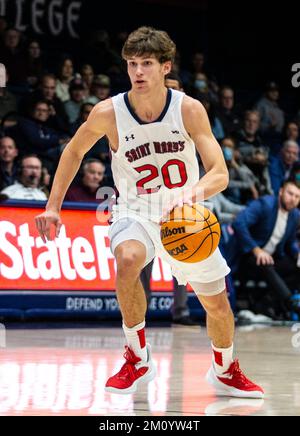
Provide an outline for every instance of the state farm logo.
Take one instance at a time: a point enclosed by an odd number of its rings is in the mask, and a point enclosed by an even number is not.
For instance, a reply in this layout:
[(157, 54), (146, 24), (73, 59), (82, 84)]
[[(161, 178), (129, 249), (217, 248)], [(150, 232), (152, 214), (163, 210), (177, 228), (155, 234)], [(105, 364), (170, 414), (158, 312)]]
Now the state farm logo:
[(109, 259), (113, 258), (110, 248), (106, 244), (105, 239), (108, 233), (108, 227), (93, 225), (93, 240), (91, 241), (81, 236), (72, 239), (67, 236), (65, 225), (62, 227), (60, 237), (44, 244), (40, 237), (31, 236), (28, 224), (24, 224), (17, 226), (13, 223), (9, 221), (0, 221), (0, 277), (11, 280), (15, 280), (25, 277), (31, 280), (36, 280), (41, 279), (46, 281), (62, 279), (69, 281), (74, 281), (80, 279), (87, 281), (92, 281), (96, 279), (105, 280), (110, 280), (113, 274), (109, 264)]

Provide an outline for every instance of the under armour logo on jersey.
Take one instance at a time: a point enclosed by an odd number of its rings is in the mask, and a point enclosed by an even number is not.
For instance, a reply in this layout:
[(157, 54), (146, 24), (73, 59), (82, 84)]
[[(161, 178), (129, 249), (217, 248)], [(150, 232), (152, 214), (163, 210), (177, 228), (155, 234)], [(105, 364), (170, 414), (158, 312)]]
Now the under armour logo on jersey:
[(175, 134), (179, 134), (180, 132), (176, 130), (172, 130), (172, 133)]
[(135, 138), (134, 134), (129, 135), (131, 136), (125, 136), (125, 138), (127, 142), (131, 139), (134, 140), (132, 139), (136, 139)]

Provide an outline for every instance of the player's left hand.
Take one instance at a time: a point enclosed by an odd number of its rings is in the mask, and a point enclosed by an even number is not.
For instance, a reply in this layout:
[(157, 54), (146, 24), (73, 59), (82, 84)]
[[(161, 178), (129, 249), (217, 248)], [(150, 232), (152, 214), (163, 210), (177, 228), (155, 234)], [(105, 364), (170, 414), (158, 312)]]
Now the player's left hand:
[(193, 190), (190, 188), (179, 192), (173, 200), (166, 205), (163, 209), (162, 215), (160, 220), (160, 224), (168, 220), (169, 215), (172, 210), (177, 207), (182, 208), (184, 204), (191, 206), (193, 205), (193, 195), (194, 197)]

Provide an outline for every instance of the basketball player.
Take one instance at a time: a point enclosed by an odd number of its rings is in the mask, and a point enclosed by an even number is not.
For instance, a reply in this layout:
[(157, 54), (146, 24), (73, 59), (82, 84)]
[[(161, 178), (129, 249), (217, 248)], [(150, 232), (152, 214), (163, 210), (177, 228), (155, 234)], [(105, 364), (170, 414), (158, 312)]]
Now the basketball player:
[[(62, 224), (59, 213), (66, 192), (79, 167), (85, 154), (97, 140), (105, 135), (108, 137), (112, 153), (112, 168), (115, 184), (119, 192), (118, 204), (113, 207), (112, 224), (109, 229), (110, 245), (117, 263), (116, 284), (117, 296), (123, 319), (123, 328), (127, 343), (124, 356), (125, 362), (118, 373), (109, 378), (105, 388), (108, 392), (129, 394), (135, 392), (140, 382), (148, 382), (155, 377), (155, 367), (152, 360), (150, 345), (146, 342), (145, 329), (146, 297), (139, 278), (142, 269), (157, 254), (171, 265), (173, 274), (180, 284), (190, 283), (206, 311), (208, 334), (212, 342), (213, 359), (207, 378), (219, 395), (263, 398), (263, 390), (246, 378), (240, 369), (238, 361), (233, 359), (234, 318), (227, 298), (225, 277), (230, 271), (218, 248), (207, 260), (190, 264), (176, 261), (163, 249), (160, 238), (160, 222), (166, 220), (169, 211), (186, 203), (191, 205), (200, 196), (205, 200), (224, 190), (228, 183), (228, 174), (221, 150), (211, 131), (207, 115), (201, 103), (175, 90), (167, 89), (164, 84), (164, 78), (171, 70), (176, 48), (167, 33), (146, 27), (142, 27), (129, 35), (122, 52), (127, 65), (132, 87), (130, 91), (99, 103), (94, 107), (87, 120), (78, 130), (65, 149), (61, 157), (45, 212), (36, 217), (37, 229), (44, 242), (51, 239), (51, 224), (55, 225), (57, 238)], [(199, 181), (199, 172), (195, 150), (199, 152), (206, 173)], [(177, 194), (171, 199), (170, 192)]]

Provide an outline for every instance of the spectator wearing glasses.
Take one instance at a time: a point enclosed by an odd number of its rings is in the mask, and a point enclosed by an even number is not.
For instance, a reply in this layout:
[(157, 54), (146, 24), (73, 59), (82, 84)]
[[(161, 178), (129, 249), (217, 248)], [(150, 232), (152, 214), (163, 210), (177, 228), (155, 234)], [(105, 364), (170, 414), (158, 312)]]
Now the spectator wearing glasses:
[(42, 163), (40, 159), (35, 154), (25, 156), (21, 159), (20, 166), (20, 170), (19, 179), (17, 182), (1, 191), (1, 194), (6, 195), (9, 199), (24, 200), (47, 200), (47, 196), (43, 191), (40, 185), (42, 176)]

